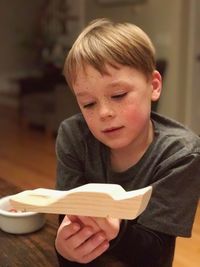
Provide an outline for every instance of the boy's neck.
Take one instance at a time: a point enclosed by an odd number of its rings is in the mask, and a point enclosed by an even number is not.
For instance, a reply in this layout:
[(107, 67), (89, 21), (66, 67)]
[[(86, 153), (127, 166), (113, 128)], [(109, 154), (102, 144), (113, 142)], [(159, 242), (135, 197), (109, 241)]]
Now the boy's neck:
[(145, 153), (151, 143), (152, 143), (154, 135), (152, 122), (151, 121), (149, 129), (147, 132), (146, 136), (142, 137), (144, 138), (138, 142), (133, 143), (131, 146), (116, 150), (111, 150), (111, 155), (110, 153), (111, 161), (111, 165), (113, 170), (117, 172), (122, 172), (135, 165), (142, 157)]

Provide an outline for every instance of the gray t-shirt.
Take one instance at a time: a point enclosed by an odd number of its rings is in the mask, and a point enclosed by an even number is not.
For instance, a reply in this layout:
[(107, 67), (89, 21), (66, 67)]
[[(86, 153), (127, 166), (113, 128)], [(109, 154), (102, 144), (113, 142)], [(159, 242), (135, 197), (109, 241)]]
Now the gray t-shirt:
[(57, 139), (56, 146), (57, 158), (58, 162), (57, 169), (57, 183), (56, 188), (60, 190), (67, 190), (88, 183), (113, 183), (120, 184), (127, 191), (133, 190), (145, 187), (149, 185), (153, 185), (153, 191), (151, 199), (145, 211), (138, 217), (137, 222), (150, 229), (158, 231), (169, 235), (190, 237), (195, 214), (200, 194), (200, 138), (182, 125), (170, 119), (164, 117), (152, 112), (151, 117), (154, 127), (154, 139), (145, 153), (138, 163), (123, 172), (113, 172), (110, 163), (109, 149), (95, 138), (91, 133), (82, 115), (78, 114), (63, 121), (59, 129)]

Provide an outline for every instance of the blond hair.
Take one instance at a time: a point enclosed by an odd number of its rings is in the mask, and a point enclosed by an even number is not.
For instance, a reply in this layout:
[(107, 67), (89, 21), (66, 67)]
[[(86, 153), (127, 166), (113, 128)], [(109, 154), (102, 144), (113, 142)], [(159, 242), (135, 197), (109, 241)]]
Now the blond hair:
[(150, 76), (155, 68), (155, 49), (150, 39), (145, 32), (135, 25), (128, 23), (115, 23), (107, 19), (98, 19), (91, 22), (81, 33), (71, 48), (65, 61), (63, 73), (70, 87), (72, 87), (75, 81), (76, 81), (77, 73), (80, 67), (84, 69), (85, 65), (89, 64), (101, 73), (106, 73), (106, 64), (109, 64), (117, 68), (117, 64), (133, 67), (142, 72), (148, 77)]

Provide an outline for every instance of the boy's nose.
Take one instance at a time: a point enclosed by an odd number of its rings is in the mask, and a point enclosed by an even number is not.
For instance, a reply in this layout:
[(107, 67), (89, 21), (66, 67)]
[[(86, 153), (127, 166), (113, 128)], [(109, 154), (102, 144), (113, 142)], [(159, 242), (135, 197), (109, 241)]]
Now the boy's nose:
[(113, 117), (114, 115), (114, 111), (112, 107), (110, 106), (112, 105), (106, 104), (105, 103), (103, 104), (99, 107), (99, 115), (101, 119), (105, 119), (109, 117)]

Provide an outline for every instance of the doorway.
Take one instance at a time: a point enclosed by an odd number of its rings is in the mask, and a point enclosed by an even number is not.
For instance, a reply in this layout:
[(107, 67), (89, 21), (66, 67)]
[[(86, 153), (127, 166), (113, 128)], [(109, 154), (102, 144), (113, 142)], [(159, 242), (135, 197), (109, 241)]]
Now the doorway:
[(200, 20), (200, 0), (191, 0), (190, 3), (189, 36), (188, 57), (188, 62), (189, 66), (188, 71), (187, 87), (186, 100), (186, 115), (185, 122), (196, 134), (200, 135), (200, 26), (199, 28)]

